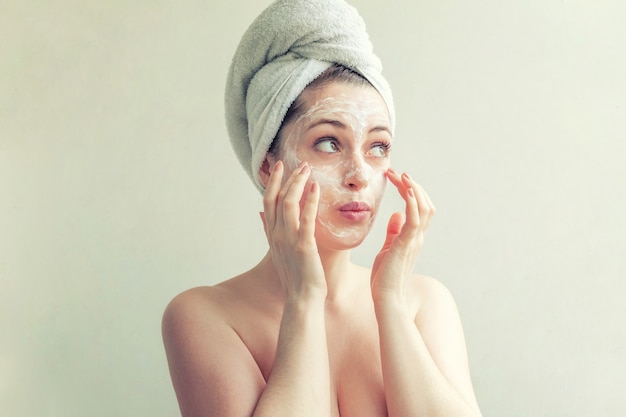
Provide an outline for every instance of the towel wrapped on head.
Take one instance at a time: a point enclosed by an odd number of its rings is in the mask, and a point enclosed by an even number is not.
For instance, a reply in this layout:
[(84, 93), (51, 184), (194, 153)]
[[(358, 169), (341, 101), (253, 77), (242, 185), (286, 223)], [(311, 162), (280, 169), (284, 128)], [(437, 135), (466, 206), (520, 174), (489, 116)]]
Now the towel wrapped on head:
[(395, 115), (390, 87), (381, 74), (382, 64), (374, 53), (363, 20), (354, 7), (341, 0), (277, 0), (261, 13), (244, 34), (236, 51), (229, 70), (225, 94), (226, 123), (231, 142), (239, 160), (259, 190), (263, 192), (264, 188), (259, 179), (258, 173), (269, 148), (280, 128), (285, 115), (294, 101), (309, 84), (333, 64), (340, 64), (364, 76), (379, 92), (387, 104), (393, 129)]

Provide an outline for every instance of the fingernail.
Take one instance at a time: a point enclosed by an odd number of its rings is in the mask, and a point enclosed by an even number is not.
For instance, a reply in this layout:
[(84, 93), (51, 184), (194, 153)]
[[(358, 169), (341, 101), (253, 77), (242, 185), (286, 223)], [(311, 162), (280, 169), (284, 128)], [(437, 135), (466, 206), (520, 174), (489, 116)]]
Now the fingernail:
[(395, 176), (396, 175), (397, 175), (396, 171), (394, 169), (390, 168), (388, 168), (388, 173)]
[(310, 169), (309, 164), (305, 162), (303, 166), (300, 171), (300, 173), (308, 173)]

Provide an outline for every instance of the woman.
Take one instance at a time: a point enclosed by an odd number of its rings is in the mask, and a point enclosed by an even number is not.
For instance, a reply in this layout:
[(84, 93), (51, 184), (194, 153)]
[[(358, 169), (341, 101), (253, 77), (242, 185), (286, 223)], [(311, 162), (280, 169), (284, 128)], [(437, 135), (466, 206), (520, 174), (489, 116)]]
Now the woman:
[[(172, 378), (183, 416), (360, 416), (480, 416), (470, 379), (462, 330), (455, 305), (448, 291), (435, 279), (411, 273), (425, 233), (435, 210), (425, 191), (406, 174), (398, 174), (390, 168), (390, 149), (393, 131), (393, 109), (383, 84), (371, 71), (351, 69), (338, 59), (313, 72), (304, 89), (290, 88), (298, 96), (279, 117), (279, 127), (270, 144), (255, 146), (253, 137), (256, 125), (262, 125), (260, 143), (272, 122), (247, 110), (248, 140), (260, 163), (252, 175), (263, 191), (264, 212), (260, 214), (270, 248), (264, 258), (249, 271), (214, 286), (191, 289), (172, 300), (164, 315), (163, 333)], [(385, 241), (370, 270), (350, 263), (349, 252), (368, 235), (388, 179), (405, 201), (405, 213), (395, 213), (389, 221)], [(299, 16), (311, 16), (310, 2), (285, 0), (274, 4), (266, 14), (283, 17), (276, 8), (300, 9)], [(278, 108), (286, 85), (283, 81), (263, 108)], [(238, 151), (241, 160), (255, 158)], [(232, 67), (229, 85), (237, 78)], [(247, 107), (256, 97), (246, 97)], [(255, 89), (247, 84), (246, 95)], [(343, 8), (345, 3), (336, 1), (336, 7)]]

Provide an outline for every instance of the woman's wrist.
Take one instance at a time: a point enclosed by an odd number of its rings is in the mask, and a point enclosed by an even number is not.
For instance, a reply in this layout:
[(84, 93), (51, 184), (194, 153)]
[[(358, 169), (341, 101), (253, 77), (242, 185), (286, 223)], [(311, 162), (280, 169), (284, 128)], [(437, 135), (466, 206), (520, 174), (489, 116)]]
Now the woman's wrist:
[(294, 293), (287, 293), (285, 301), (285, 309), (291, 309), (295, 312), (301, 312), (321, 309), (323, 310), (325, 306), (326, 296), (326, 291), (319, 289), (313, 289), (302, 292)]
[(386, 294), (384, 295), (378, 295), (373, 297), (375, 314), (379, 318), (386, 316), (390, 316), (396, 318), (404, 316), (411, 318), (411, 316), (404, 296), (398, 295)]

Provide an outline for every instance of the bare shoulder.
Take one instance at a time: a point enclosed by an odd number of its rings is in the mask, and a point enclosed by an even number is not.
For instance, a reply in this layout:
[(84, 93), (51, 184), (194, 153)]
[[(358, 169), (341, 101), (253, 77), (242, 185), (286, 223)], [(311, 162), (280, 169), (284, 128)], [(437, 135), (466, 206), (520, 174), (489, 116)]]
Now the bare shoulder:
[(207, 286), (194, 288), (183, 292), (172, 299), (164, 311), (162, 322), (162, 326), (164, 337), (169, 336), (173, 336), (177, 333), (185, 332), (190, 327), (200, 326), (202, 322), (214, 322), (219, 321), (220, 312), (219, 303), (215, 301), (219, 299), (220, 288)]
[[(264, 385), (264, 381), (257, 365), (249, 351), (229, 321), (228, 310), (225, 306), (229, 291), (219, 286), (194, 288), (179, 294), (168, 304), (163, 315), (162, 324), (163, 340), (173, 383), (183, 415), (245, 415), (251, 411)], [(226, 398), (221, 397), (227, 392)]]
[(168, 317), (172, 314), (178, 314), (186, 312), (190, 314), (193, 310), (204, 309), (210, 309), (215, 306), (214, 304), (221, 289), (216, 286), (204, 286), (200, 287), (196, 287), (182, 292), (174, 297), (166, 307), (164, 317)]
[(201, 357), (201, 350), (206, 352), (212, 349), (209, 343), (223, 343), (228, 339), (228, 335), (232, 330), (225, 319), (223, 312), (218, 301), (221, 290), (217, 287), (204, 286), (191, 289), (183, 292), (172, 299), (165, 309), (162, 319), (162, 336), (170, 366), (179, 366), (180, 358), (185, 357), (192, 358)]
[(242, 290), (243, 286), (238, 284), (246, 274), (229, 279), (212, 286), (205, 286), (197, 287), (184, 291), (173, 298), (167, 306), (163, 315), (163, 326), (164, 332), (168, 330), (170, 323), (175, 324), (177, 329), (181, 326), (200, 325), (204, 323), (207, 325), (215, 325), (226, 324), (230, 321), (229, 316), (233, 311), (234, 298), (239, 298), (244, 294)]
[(452, 294), (446, 286), (439, 280), (430, 276), (418, 274), (414, 274), (410, 281), (409, 301), (413, 307), (413, 311), (415, 311), (416, 319), (424, 319), (434, 314), (441, 315), (444, 311), (454, 315), (458, 314), (455, 300)]
[(203, 286), (190, 289), (179, 294), (172, 299), (165, 309), (162, 319), (162, 332), (166, 352), (191, 349), (204, 346), (205, 350), (209, 350), (209, 344), (218, 344), (225, 345), (240, 342), (233, 321), (233, 316), (236, 312), (236, 304), (233, 300), (233, 291), (227, 284), (230, 280), (214, 286)]

